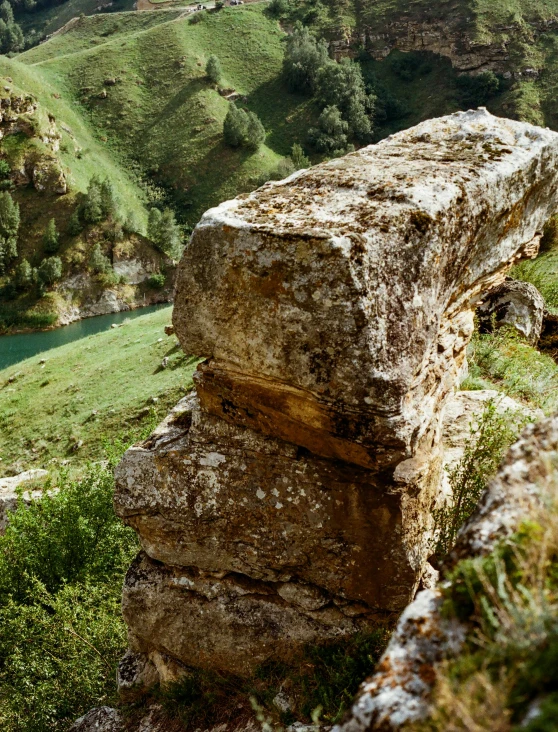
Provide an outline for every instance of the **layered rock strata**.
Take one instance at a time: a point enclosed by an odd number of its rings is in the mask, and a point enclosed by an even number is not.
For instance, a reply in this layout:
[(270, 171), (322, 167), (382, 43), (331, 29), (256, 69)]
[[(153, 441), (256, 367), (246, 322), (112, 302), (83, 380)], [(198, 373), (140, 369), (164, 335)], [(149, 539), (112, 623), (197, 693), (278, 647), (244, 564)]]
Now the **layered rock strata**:
[(299, 173), (205, 213), (180, 264), (173, 323), (184, 350), (206, 358), (198, 371), (196, 395), (183, 402), (148, 442), (129, 451), (117, 471), (116, 511), (138, 531), (144, 550), (131, 567), (125, 582), (123, 604), (132, 651), (147, 656), (165, 679), (175, 663), (249, 674), (266, 658), (287, 658), (303, 645), (366, 629), (383, 613), (400, 611), (413, 597), (426, 565), (431, 510), (441, 496), (444, 454), (441, 433), (444, 411), (463, 374), (475, 309), (483, 293), (502, 282), (512, 262), (537, 251), (538, 233), (556, 205), (558, 134), (495, 117), (482, 110), (431, 121), (348, 156)]

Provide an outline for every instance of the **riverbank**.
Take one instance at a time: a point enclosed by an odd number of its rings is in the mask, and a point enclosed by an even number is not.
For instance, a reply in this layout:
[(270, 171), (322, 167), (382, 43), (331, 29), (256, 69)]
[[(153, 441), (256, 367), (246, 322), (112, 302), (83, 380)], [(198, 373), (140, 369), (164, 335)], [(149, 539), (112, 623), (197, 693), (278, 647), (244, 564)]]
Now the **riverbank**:
[[(102, 456), (104, 441), (114, 445), (123, 434), (134, 433), (144, 423), (161, 419), (192, 386), (192, 375), (198, 360), (183, 355), (175, 336), (165, 336), (164, 328), (171, 323), (171, 306), (162, 306), (149, 313), (123, 313), (83, 321), (59, 330), (0, 339), (0, 345), (9, 339), (51, 336), (89, 325), (98, 325), (102, 318), (106, 326), (103, 331), (76, 338), (62, 345), (38, 352), (0, 371), (0, 477), (16, 474), (32, 468), (54, 469), (64, 464), (80, 464)], [(121, 322), (107, 323), (106, 317), (121, 318)]]

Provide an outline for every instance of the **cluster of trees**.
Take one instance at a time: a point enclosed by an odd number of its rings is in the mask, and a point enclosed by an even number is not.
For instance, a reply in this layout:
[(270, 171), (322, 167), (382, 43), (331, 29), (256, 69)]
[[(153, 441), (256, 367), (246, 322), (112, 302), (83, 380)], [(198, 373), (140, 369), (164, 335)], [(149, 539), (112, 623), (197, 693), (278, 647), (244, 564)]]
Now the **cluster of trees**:
[(231, 101), (229, 108), (224, 124), (223, 132), (225, 143), (231, 147), (236, 148), (245, 148), (249, 150), (256, 150), (263, 142), (265, 138), (265, 130), (261, 122), (255, 113), (239, 108)]
[(359, 64), (349, 59), (344, 59), (339, 63), (329, 58), (327, 42), (319, 40), (310, 33), (309, 29), (297, 23), (287, 42), (284, 64), (284, 74), (290, 90), (313, 95), (322, 110), (317, 127), (309, 130), (309, 141), (318, 151), (333, 155), (340, 154), (350, 149), (351, 140), (365, 143), (370, 141), (373, 130), (373, 122), (376, 100), (376, 95), (366, 87)]
[(0, 5), (0, 53), (4, 54), (23, 50), (25, 46), (25, 42), (24, 35), (20, 27), (15, 21), (12, 7), (8, 1), (4, 0)]

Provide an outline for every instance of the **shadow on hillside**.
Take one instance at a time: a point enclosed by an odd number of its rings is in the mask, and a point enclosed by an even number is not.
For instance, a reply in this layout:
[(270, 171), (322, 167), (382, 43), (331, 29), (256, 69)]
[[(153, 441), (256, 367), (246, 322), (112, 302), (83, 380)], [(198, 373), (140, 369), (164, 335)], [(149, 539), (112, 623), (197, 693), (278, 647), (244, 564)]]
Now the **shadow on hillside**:
[(307, 136), (308, 128), (316, 124), (318, 115), (318, 110), (308, 96), (288, 92), (281, 75), (262, 84), (248, 95), (247, 108), (256, 113), (261, 120), (268, 134), (266, 144), (277, 153), (286, 156), (290, 153), (293, 143), (304, 144)]
[(180, 109), (185, 104), (191, 102), (192, 97), (201, 91), (205, 91), (208, 87), (208, 82), (203, 79), (196, 78), (189, 81), (165, 105), (156, 116), (153, 117), (150, 123), (143, 129), (143, 133), (148, 132), (161, 123), (161, 122), (166, 121)]

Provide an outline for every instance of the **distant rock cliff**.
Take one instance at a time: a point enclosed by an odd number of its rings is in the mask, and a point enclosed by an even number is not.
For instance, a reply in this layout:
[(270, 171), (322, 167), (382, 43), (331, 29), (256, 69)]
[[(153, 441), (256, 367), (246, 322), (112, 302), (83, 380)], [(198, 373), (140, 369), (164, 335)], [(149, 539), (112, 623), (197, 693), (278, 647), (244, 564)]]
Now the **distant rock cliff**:
[(138, 533), (144, 549), (128, 571), (122, 600), (132, 655), (126, 662), (125, 689), (172, 678), (187, 668), (198, 667), (248, 674), (265, 659), (287, 657), (306, 642), (318, 642), (367, 628), (382, 614), (400, 612), (413, 598), (426, 567), (432, 508), (443, 498), (443, 420), (464, 371), (474, 312), (483, 294), (503, 281), (512, 263), (537, 251), (539, 232), (558, 202), (558, 133), (495, 117), (482, 110), (429, 121), (350, 155), (299, 173), (208, 211), (196, 229), (180, 266), (174, 312), (175, 329), (185, 351), (206, 358), (198, 370), (196, 394), (183, 401), (148, 441), (129, 450), (117, 470), (116, 510)]

